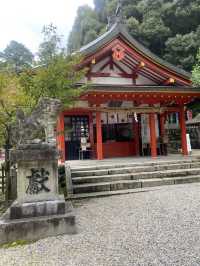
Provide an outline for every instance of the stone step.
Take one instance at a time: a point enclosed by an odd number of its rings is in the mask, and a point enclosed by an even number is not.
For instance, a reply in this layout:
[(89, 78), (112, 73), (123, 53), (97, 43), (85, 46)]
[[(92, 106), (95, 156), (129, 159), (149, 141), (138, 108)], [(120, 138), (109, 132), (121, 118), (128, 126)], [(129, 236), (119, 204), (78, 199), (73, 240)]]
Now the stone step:
[(135, 173), (141, 172), (158, 171), (166, 170), (181, 169), (196, 168), (200, 167), (200, 162), (184, 162), (186, 163), (171, 164), (167, 164), (159, 165), (159, 164), (147, 166), (141, 166), (117, 168), (113, 168), (100, 170), (96, 170), (80, 171), (72, 172), (72, 178), (78, 177), (95, 176), (111, 175), (116, 174)]
[(109, 182), (115, 181), (126, 180), (150, 179), (164, 178), (180, 176), (195, 175), (196, 175), (200, 174), (200, 168), (191, 168), (187, 169), (182, 169), (170, 170), (142, 172), (132, 173), (120, 174), (108, 175), (98, 176), (78, 177), (72, 179), (73, 185), (73, 187), (77, 185), (86, 184)]
[(76, 173), (74, 172), (91, 171), (101, 170), (117, 168), (144, 166), (150, 166), (166, 164), (179, 164), (187, 163), (200, 162), (200, 158), (198, 157), (190, 157), (187, 159), (182, 159), (164, 160), (146, 161), (145, 160), (140, 162), (126, 163), (113, 163), (101, 164), (99, 161), (98, 164), (92, 165), (92, 161), (90, 165), (90, 166), (73, 167), (73, 165), (69, 166), (71, 167), (72, 174)]
[[(133, 189), (128, 189), (112, 191), (91, 192), (89, 193), (79, 193), (71, 195), (69, 196), (71, 197), (67, 197), (66, 200), (86, 199), (91, 198), (105, 197), (110, 196), (127, 194), (134, 193), (139, 193), (143, 192), (154, 191), (159, 190), (164, 188), (166, 186), (162, 185), (164, 186), (151, 186), (143, 188)], [(182, 184), (180, 181), (179, 184), (175, 184), (173, 185), (180, 186), (185, 183), (192, 183), (194, 182), (186, 182), (183, 178)], [(191, 180), (192, 181), (192, 177)]]
[(103, 192), (105, 195), (106, 193), (110, 194), (110, 191), (127, 190), (141, 189), (145, 188), (152, 187), (167, 185), (182, 184), (187, 183), (200, 182), (200, 175), (193, 175), (184, 177), (180, 176), (167, 178), (160, 178), (154, 179), (156, 178), (149, 179), (127, 180), (123, 180), (108, 182), (97, 183), (89, 184), (75, 185), (74, 188), (74, 193), (77, 193), (80, 197), (81, 193), (82, 195), (87, 194), (87, 195), (98, 192)]

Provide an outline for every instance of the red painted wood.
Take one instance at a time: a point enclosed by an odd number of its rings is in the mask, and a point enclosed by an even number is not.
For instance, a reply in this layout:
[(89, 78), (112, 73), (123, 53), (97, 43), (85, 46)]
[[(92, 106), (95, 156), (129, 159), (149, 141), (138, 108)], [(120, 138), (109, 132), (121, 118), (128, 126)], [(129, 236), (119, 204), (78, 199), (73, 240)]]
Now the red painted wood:
[(183, 79), (176, 75), (175, 73), (171, 72), (171, 70), (167, 69), (163, 69), (163, 66), (159, 66), (159, 67), (154, 63), (140, 54), (131, 47), (127, 46), (125, 43), (121, 42), (122, 47), (124, 47), (129, 53), (129, 54), (133, 56), (133, 58), (138, 60), (139, 61), (143, 61), (147, 67), (148, 67), (156, 72), (162, 76), (166, 77), (167, 79), (169, 76), (171, 77), (183, 84), (191, 84), (191, 81)]
[(63, 163), (67, 158), (65, 158), (65, 142), (64, 129), (65, 131), (64, 124), (64, 116), (62, 112), (59, 116), (57, 126), (57, 143), (58, 149), (61, 153), (61, 157), (60, 161)]
[[(94, 72), (91, 72), (90, 75), (92, 77), (112, 77), (112, 74), (110, 73)], [(122, 73), (117, 73), (117, 75), (121, 76), (119, 77), (128, 78), (132, 78), (132, 74), (129, 74), (124, 72)]]
[(151, 154), (152, 158), (156, 158), (157, 156), (157, 148), (156, 133), (156, 127), (155, 118), (155, 114), (151, 113), (150, 115), (149, 113), (149, 119), (150, 135), (150, 140), (151, 150)]
[[(124, 100), (131, 101), (135, 100), (139, 104), (143, 103), (152, 104), (161, 103), (161, 105), (166, 106), (167, 104), (171, 104), (172, 101), (178, 105), (182, 105), (187, 103), (190, 102), (197, 97), (199, 97), (200, 93), (192, 93), (188, 91), (178, 92), (159, 92), (159, 87), (157, 92), (144, 91), (140, 92), (126, 92), (128, 91), (121, 92), (123, 91), (115, 92), (117, 91), (112, 92), (106, 91), (106, 89), (100, 92), (97, 91), (89, 92), (85, 95), (80, 96), (83, 100), (87, 100), (92, 103), (97, 104), (104, 103), (112, 99), (113, 100)], [(175, 112), (180, 110), (175, 107)], [(121, 85), (121, 88), (123, 88), (123, 85)], [(139, 85), (138, 88), (140, 87)]]
[(110, 60), (111, 62), (110, 58), (99, 70), (100, 71), (104, 70), (109, 64), (110, 66)]
[(113, 62), (113, 63), (117, 69), (121, 71), (122, 73), (127, 74), (128, 74), (124, 69), (115, 62)]
[(110, 70), (114, 70), (113, 59), (112, 54), (110, 57)]
[(186, 135), (186, 131), (185, 116), (184, 106), (183, 105), (180, 109), (179, 116), (180, 121), (181, 135), (182, 152), (182, 153), (185, 157), (186, 156), (188, 155), (187, 142)]
[[(138, 73), (142, 74), (146, 77), (158, 84), (162, 82), (163, 78), (155, 72), (152, 73), (152, 70), (151, 70), (146, 67), (138, 69)], [(137, 66), (137, 64), (133, 63), (134, 62), (130, 60), (130, 59), (126, 57), (123, 61), (122, 64), (125, 60), (126, 64), (129, 64), (132, 68), (132, 70), (136, 68)], [(138, 64), (140, 63), (138, 62), (137, 62)]]
[(97, 160), (102, 160), (103, 158), (103, 153), (102, 138), (102, 133), (101, 118), (101, 114), (100, 112), (96, 112), (96, 125), (97, 143), (96, 142), (97, 146), (96, 151), (97, 156)]
[(173, 78), (178, 82), (186, 85), (191, 84), (191, 81), (182, 77), (178, 74), (174, 72), (166, 67), (161, 65), (159, 65), (152, 60), (152, 59), (145, 56), (138, 51), (123, 40), (117, 39), (116, 39), (108, 43), (98, 51), (94, 54), (85, 58), (82, 64), (79, 65), (79, 67), (83, 67), (89, 64), (94, 56), (95, 56), (96, 60), (98, 60), (104, 58), (106, 54), (110, 53), (110, 52), (114, 46), (119, 45), (123, 47), (129, 55), (139, 62), (142, 61), (145, 63), (146, 67), (166, 78), (172, 77)]
[(135, 144), (132, 140), (132, 142), (109, 142), (103, 143), (103, 154), (104, 158), (124, 157), (127, 157), (136, 155), (135, 148)]
[(163, 82), (164, 83), (160, 85), (173, 85), (177, 82), (173, 79), (170, 79), (170, 78), (166, 80)]

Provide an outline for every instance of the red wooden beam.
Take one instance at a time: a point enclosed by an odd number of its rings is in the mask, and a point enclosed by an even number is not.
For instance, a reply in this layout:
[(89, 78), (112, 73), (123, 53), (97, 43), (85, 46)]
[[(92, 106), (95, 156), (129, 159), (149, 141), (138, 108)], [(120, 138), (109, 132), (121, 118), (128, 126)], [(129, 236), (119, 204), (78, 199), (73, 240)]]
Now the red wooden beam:
[(124, 69), (115, 62), (112, 63), (117, 67), (115, 68), (118, 68), (122, 73), (127, 74), (128, 74)]
[(102, 66), (99, 70), (99, 71), (103, 71), (109, 64), (110, 66), (110, 59), (103, 65)]
[(110, 56), (110, 70), (113, 70), (114, 69), (113, 60), (112, 53)]
[(174, 85), (176, 81), (174, 78), (168, 78), (168, 79), (164, 81), (162, 85)]
[[(146, 76), (144, 77), (148, 78), (154, 82), (158, 84), (159, 84), (160, 81), (161, 83), (161, 79), (162, 80), (160, 76), (155, 73), (154, 76), (153, 76), (151, 72), (146, 68), (144, 69), (145, 68), (141, 69), (140, 68), (140, 73), (145, 74), (142, 76)], [(134, 63), (131, 61), (130, 60), (130, 59), (126, 57), (123, 61), (125, 61), (125, 63), (130, 65), (132, 67), (131, 70), (135, 68), (137, 66), (132, 64)], [(155, 76), (156, 74), (157, 78)]]
[[(91, 72), (90, 75), (92, 77), (115, 77), (117, 76), (112, 76), (112, 74), (110, 73), (94, 72)], [(128, 78), (132, 78), (132, 74), (124, 73), (117, 73), (117, 75), (121, 76), (119, 77)]]
[[(167, 74), (168, 76), (170, 75), (171, 76), (183, 84), (190, 84), (192, 83), (188, 80), (178, 76), (174, 73), (164, 67), (158, 67), (156, 63), (152, 62), (140, 53), (137, 52), (139, 51), (135, 51), (132, 47), (129, 47), (128, 45), (117, 39), (113, 41), (112, 41), (99, 51), (100, 52), (95, 53), (95, 56), (96, 60), (99, 60), (99, 58), (103, 58), (103, 55), (105, 58), (105, 54), (111, 53), (110, 52), (113, 46), (119, 44), (126, 49), (129, 54), (130, 55), (134, 58), (139, 61), (143, 61), (150, 69), (158, 73), (158, 74), (167, 78)], [(83, 63), (78, 66), (80, 67), (84, 67), (84, 65), (86, 65), (91, 61), (94, 56), (94, 55), (87, 57), (83, 62)]]
[(149, 120), (150, 136), (150, 140), (151, 150), (151, 154), (152, 158), (156, 158), (157, 156), (157, 147), (156, 132), (156, 124), (155, 115), (154, 113), (150, 113), (149, 116)]
[(175, 74), (169, 70), (167, 69), (163, 69), (163, 66), (159, 67), (154, 63), (147, 59), (144, 55), (140, 54), (137, 52), (132, 48), (126, 45), (125, 43), (121, 42), (120, 41), (120, 45), (125, 49), (128, 51), (129, 55), (130, 55), (134, 56), (132, 57), (139, 61), (143, 61), (146, 65), (148, 67), (154, 71), (158, 73), (162, 76), (162, 75), (166, 77), (168, 76), (166, 75), (170, 75), (170, 76), (178, 81), (183, 84), (191, 84), (191, 82), (190, 81), (183, 78), (180, 78)]
[(145, 63), (142, 61), (135, 67), (137, 68), (133, 69), (133, 72), (136, 74), (143, 68), (145, 67)]

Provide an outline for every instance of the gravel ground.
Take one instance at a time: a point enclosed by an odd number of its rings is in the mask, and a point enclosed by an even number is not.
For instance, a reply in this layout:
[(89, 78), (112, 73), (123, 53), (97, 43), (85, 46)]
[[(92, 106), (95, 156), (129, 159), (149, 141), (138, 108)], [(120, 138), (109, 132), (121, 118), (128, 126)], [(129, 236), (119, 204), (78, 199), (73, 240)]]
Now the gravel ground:
[(72, 266), (105, 266), (162, 265), (170, 265), (191, 266), (200, 265), (200, 184), (189, 184), (176, 186), (163, 187), (158, 190), (148, 192), (86, 200), (76, 201), (75, 206), (79, 234), (70, 236), (62, 236), (44, 239), (29, 245), (14, 248), (4, 249), (0, 249), (0, 265), (15, 265), (24, 266), (28, 265), (51, 266), (63, 265)]

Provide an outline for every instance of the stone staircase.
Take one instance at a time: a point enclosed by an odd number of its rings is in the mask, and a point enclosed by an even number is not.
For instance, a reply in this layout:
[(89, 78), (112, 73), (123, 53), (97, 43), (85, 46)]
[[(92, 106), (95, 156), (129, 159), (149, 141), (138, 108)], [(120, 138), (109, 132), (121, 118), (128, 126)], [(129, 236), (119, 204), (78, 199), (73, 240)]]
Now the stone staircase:
[(171, 185), (196, 182), (200, 182), (200, 159), (191, 157), (187, 159), (155, 161), (146, 161), (138, 163), (120, 163), (104, 165), (100, 164), (88, 166), (76, 167), (71, 167), (71, 171), (73, 190), (73, 194), (70, 198), (83, 198), (94, 197), (118, 194), (122, 194), (145, 190), (151, 187), (166, 185)]

